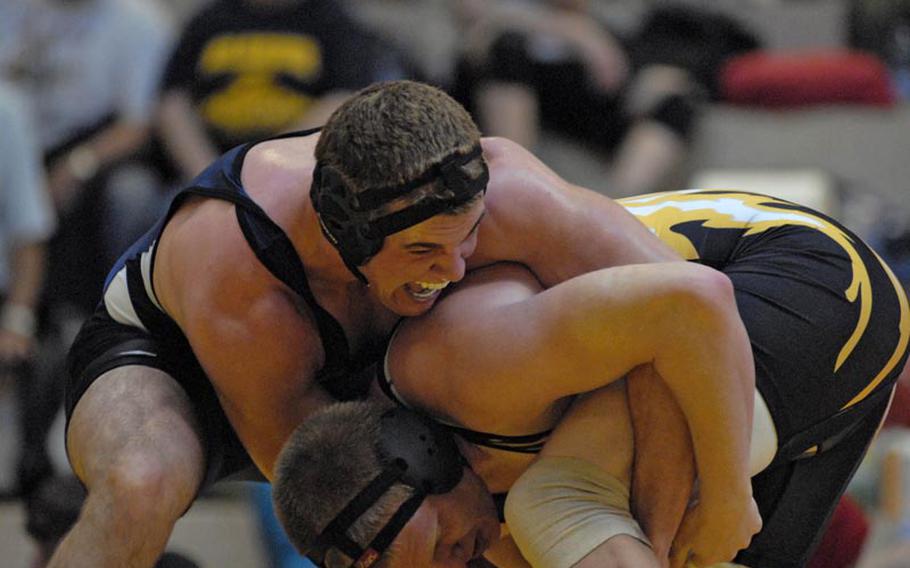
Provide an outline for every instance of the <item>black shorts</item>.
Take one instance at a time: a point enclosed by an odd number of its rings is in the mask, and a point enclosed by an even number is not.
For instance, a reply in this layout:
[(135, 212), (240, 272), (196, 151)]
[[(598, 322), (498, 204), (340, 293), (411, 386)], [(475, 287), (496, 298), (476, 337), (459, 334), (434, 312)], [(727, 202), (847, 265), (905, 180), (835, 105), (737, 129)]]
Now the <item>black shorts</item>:
[[(752, 236), (739, 237), (739, 245), (720, 268), (733, 282), (738, 308), (751, 341), (756, 369), (756, 386), (767, 403), (778, 433), (779, 453), (770, 467), (753, 479), (753, 489), (765, 526), (738, 560), (753, 568), (802, 566), (867, 449), (886, 410), (894, 384), (907, 359), (907, 302), (898, 282), (870, 249), (848, 233), (839, 242), (824, 232), (803, 226), (783, 225)], [(700, 250), (709, 251), (710, 243), (701, 242)]]
[(225, 415), (212, 385), (183, 337), (164, 340), (152, 336), (142, 329), (121, 324), (112, 319), (102, 304), (84, 324), (71, 347), (68, 360), (68, 375), (65, 390), (65, 413), (68, 427), (73, 412), (80, 399), (95, 380), (107, 371), (129, 365), (139, 365), (159, 369), (175, 379), (187, 394), (204, 437), (202, 441), (206, 454), (206, 473), (201, 490), (218, 480), (230, 477), (241, 479), (262, 479)]

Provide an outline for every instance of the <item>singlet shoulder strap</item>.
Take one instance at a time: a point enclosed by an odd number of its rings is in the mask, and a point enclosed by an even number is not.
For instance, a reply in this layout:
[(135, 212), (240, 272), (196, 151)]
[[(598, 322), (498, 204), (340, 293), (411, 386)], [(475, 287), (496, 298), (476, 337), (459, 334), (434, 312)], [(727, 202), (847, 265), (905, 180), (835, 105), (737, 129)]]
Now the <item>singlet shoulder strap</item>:
[(261, 141), (305, 136), (318, 132), (318, 128), (278, 135), (239, 146), (231, 150), (198, 177), (193, 185), (184, 189), (176, 198), (168, 214), (172, 214), (183, 200), (192, 195), (219, 199), (234, 203), (237, 220), (243, 234), (257, 258), (273, 275), (290, 288), (304, 300), (313, 312), (326, 355), (326, 361), (318, 379), (334, 395), (332, 382), (352, 366), (348, 342), (342, 327), (333, 316), (318, 303), (310, 288), (302, 261), (286, 233), (246, 192), (240, 182), (241, 169), (246, 155), (250, 149)]

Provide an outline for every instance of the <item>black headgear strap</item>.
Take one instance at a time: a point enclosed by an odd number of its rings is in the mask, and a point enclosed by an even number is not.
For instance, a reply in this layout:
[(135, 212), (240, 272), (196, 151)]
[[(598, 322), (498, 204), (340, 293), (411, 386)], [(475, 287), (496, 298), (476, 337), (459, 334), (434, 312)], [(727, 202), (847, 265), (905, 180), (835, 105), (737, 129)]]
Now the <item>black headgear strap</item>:
[[(325, 236), (339, 252), (345, 264), (361, 281), (367, 282), (359, 268), (380, 250), (386, 236), (415, 225), (433, 216), (453, 209), (469, 201), (477, 194), (485, 191), (489, 178), (487, 166), (481, 158), (482, 172), (474, 178), (464, 168), (470, 161), (482, 157), (482, 147), (478, 144), (466, 153), (454, 152), (429, 168), (418, 177), (403, 184), (369, 189), (356, 194), (348, 187), (341, 172), (332, 166), (319, 162), (315, 168), (310, 196)], [(446, 190), (427, 193), (411, 205), (388, 215), (377, 217), (377, 210), (383, 206), (403, 197), (437, 178)]]
[[(306, 554), (320, 566), (324, 566), (325, 555), (330, 548), (336, 548), (354, 560), (349, 566), (355, 568), (367, 568), (377, 561), (419, 507), (427, 495), (447, 493), (459, 483), (462, 477), (464, 461), (450, 433), (427, 418), (407, 409), (397, 408), (386, 411), (381, 418), (381, 437), (379, 447), (380, 458), (389, 461), (385, 468), (342, 509), (317, 538), (313, 549)], [(399, 482), (414, 488), (413, 495), (402, 504), (365, 549), (348, 536), (348, 530), (365, 513), (372, 508), (391, 486)]]

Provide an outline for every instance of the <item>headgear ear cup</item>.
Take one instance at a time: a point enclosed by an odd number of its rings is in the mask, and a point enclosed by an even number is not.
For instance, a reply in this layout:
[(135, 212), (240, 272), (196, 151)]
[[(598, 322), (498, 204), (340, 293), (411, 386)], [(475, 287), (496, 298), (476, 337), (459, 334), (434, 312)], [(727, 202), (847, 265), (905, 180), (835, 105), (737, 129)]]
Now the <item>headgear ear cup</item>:
[(338, 250), (346, 264), (361, 278), (356, 267), (362, 265), (380, 250), (384, 239), (371, 234), (365, 212), (357, 211), (358, 201), (357, 196), (348, 187), (340, 171), (330, 165), (318, 164), (313, 174), (314, 182), (311, 192), (311, 198), (313, 202), (323, 230), (326, 236)]
[[(451, 432), (427, 417), (405, 408), (397, 407), (384, 412), (380, 419), (380, 438), (376, 448), (377, 456), (384, 466), (383, 471), (362, 488), (326, 526), (307, 555), (320, 566), (325, 566), (326, 552), (331, 548), (336, 548), (355, 561), (349, 567), (368, 567), (376, 562), (416, 511), (426, 496), (447, 493), (456, 487), (463, 477), (465, 463)], [(386, 522), (366, 548), (349, 538), (348, 530), (363, 514), (372, 508), (394, 483), (403, 483), (415, 491)]]

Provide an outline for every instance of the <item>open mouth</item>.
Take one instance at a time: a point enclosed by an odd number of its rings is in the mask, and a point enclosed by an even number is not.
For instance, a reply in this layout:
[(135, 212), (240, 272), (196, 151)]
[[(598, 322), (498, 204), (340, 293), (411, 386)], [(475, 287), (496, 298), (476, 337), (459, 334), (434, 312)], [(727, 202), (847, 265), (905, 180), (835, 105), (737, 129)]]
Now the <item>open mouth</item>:
[(424, 282), (414, 282), (408, 283), (405, 287), (408, 293), (415, 299), (419, 301), (427, 301), (439, 295), (450, 283), (450, 280), (438, 283)]

